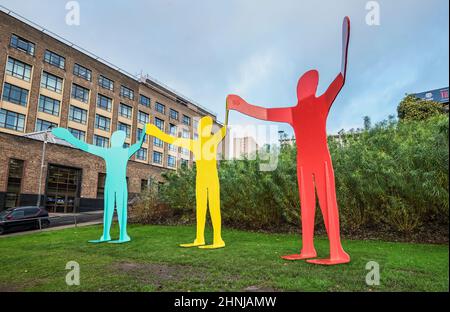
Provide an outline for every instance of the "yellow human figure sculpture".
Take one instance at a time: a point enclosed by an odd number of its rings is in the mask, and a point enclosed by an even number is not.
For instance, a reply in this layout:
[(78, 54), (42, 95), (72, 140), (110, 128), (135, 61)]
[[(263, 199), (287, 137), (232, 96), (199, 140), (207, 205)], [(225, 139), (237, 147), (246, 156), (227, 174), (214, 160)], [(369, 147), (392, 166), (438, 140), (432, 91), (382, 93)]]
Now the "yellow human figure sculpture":
[[(226, 134), (226, 125), (214, 134), (212, 134), (212, 127), (213, 121), (211, 117), (207, 116), (200, 119), (198, 127), (199, 138), (194, 140), (185, 138), (178, 138), (166, 134), (154, 125), (148, 124), (146, 129), (146, 133), (168, 143), (190, 150), (194, 155), (196, 163), (196, 219), (197, 223), (196, 234), (196, 238), (193, 243), (181, 244), (180, 247), (197, 247), (207, 249), (212, 249), (226, 247), (221, 235), (220, 189), (217, 167), (217, 149), (219, 144)], [(207, 204), (208, 202), (213, 229), (213, 245), (205, 245), (204, 233), (206, 220)]]

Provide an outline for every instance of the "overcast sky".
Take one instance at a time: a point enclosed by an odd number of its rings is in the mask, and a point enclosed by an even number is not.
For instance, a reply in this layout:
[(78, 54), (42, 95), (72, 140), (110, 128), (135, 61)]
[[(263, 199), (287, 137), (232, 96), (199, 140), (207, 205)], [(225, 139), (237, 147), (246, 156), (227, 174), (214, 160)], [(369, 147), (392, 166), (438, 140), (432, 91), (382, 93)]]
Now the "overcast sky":
[[(134, 74), (142, 72), (147, 73), (218, 114), (219, 120), (223, 121), (227, 94), (238, 94), (251, 103), (268, 107), (291, 106), (296, 103), (296, 85), (299, 77), (308, 69), (317, 69), (320, 73), (319, 93), (323, 92), (340, 70), (342, 17), (349, 15), (352, 25), (347, 83), (332, 107), (328, 120), (328, 132), (335, 133), (341, 129), (361, 127), (363, 116), (369, 115), (374, 123), (396, 113), (396, 106), (405, 94), (449, 86), (449, 2), (445, 0), (380, 0), (380, 26), (366, 25), (366, 0), (327, 1), (281, 0), (154, 0), (150, 1), (136, 0), (80, 0), (81, 15), (79, 27), (65, 24), (65, 0), (0, 0), (0, 4), (18, 13), (126, 70)], [(256, 123), (252, 119), (233, 112), (230, 116), (230, 123)]]

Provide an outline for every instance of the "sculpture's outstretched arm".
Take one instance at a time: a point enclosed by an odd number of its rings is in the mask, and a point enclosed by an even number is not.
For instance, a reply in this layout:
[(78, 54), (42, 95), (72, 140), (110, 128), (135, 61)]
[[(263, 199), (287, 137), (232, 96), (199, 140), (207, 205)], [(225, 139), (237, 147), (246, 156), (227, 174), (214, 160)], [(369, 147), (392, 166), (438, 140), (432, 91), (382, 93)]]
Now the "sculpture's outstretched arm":
[(291, 123), (292, 120), (291, 109), (290, 107), (284, 108), (265, 108), (253, 105), (248, 103), (240, 97), (236, 95), (227, 95), (227, 110), (235, 110), (252, 117), (263, 120), (276, 122), (280, 122)]
[(146, 133), (142, 133), (141, 138), (135, 144), (131, 145), (129, 149), (128, 150), (128, 157), (130, 157), (140, 149), (143, 143)]
[(225, 124), (221, 129), (214, 134), (212, 138), (213, 141), (218, 144), (225, 136), (227, 132), (227, 127)]
[(188, 149), (188, 150), (193, 151), (194, 141), (190, 139), (180, 138), (174, 137), (166, 134), (157, 127), (156, 126), (151, 124), (147, 124), (146, 131), (147, 134), (155, 137), (165, 142)]
[(350, 33), (350, 19), (346, 16), (343, 21), (342, 40), (342, 54), (341, 71), (330, 85), (327, 90), (324, 94), (327, 100), (328, 109), (330, 108), (333, 102), (342, 88), (345, 83), (347, 68), (348, 49), (349, 45)]
[(100, 147), (95, 145), (87, 144), (87, 143), (77, 139), (68, 130), (64, 128), (55, 128), (52, 130), (52, 134), (59, 138), (63, 139), (75, 147), (87, 152), (95, 155), (100, 157), (104, 157), (105, 153), (105, 148)]

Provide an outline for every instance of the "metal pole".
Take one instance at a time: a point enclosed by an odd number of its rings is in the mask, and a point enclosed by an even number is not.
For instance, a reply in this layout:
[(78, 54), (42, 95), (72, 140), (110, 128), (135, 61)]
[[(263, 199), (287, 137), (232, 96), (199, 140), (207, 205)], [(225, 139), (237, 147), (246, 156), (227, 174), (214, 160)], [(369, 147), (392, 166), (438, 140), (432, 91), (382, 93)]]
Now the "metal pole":
[(39, 181), (38, 190), (38, 194), (37, 207), (40, 207), (41, 205), (42, 184), (43, 168), (44, 170), (46, 146), (48, 137), (47, 138), (48, 133), (48, 129), (47, 129), (44, 134), (44, 141), (42, 150), (41, 163)]

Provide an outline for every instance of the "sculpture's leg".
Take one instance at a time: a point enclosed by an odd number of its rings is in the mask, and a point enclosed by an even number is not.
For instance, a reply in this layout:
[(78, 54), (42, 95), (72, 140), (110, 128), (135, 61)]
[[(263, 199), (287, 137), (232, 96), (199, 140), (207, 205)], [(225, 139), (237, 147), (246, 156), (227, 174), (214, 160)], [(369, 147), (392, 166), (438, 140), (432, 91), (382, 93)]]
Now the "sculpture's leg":
[(211, 245), (200, 246), (199, 248), (210, 249), (215, 249), (225, 247), (225, 243), (221, 236), (221, 222), (220, 199), (220, 191), (219, 182), (217, 178), (208, 189), (208, 198), (209, 208), (213, 229), (213, 244)]
[(116, 203), (118, 218), (119, 226), (120, 230), (119, 239), (120, 240), (110, 241), (110, 243), (123, 243), (128, 242), (132, 239), (128, 236), (127, 231), (127, 211), (128, 193), (126, 189), (124, 190), (120, 190), (116, 193), (117, 195), (117, 199)]
[(319, 196), (323, 197), (320, 201), (321, 204), (326, 202), (324, 215), (327, 214), (328, 218), (328, 235), (330, 243), (330, 257), (327, 259), (316, 259), (308, 260), (309, 263), (328, 265), (346, 263), (350, 262), (350, 256), (343, 250), (340, 239), (339, 216), (336, 198), (334, 174), (331, 162), (326, 161), (324, 164), (323, 171), (317, 175), (317, 187)]
[(207, 190), (203, 183), (197, 177), (196, 188), (196, 225), (197, 223), (196, 232), (196, 238), (193, 243), (184, 244), (180, 244), (180, 247), (194, 247), (201, 246), (205, 244), (204, 233), (206, 220), (207, 202)]
[(115, 196), (114, 192), (110, 191), (109, 185), (105, 185), (104, 194), (104, 205), (103, 228), (103, 235), (97, 240), (92, 240), (88, 242), (92, 243), (96, 243), (107, 242), (111, 240), (110, 231), (114, 210), (114, 206)]
[(286, 260), (299, 260), (313, 258), (317, 256), (313, 240), (314, 233), (315, 205), (315, 193), (313, 177), (312, 173), (309, 170), (305, 171), (302, 165), (297, 172), (299, 190), (301, 205), (302, 240), (303, 245), (300, 254), (294, 254), (281, 257)]

